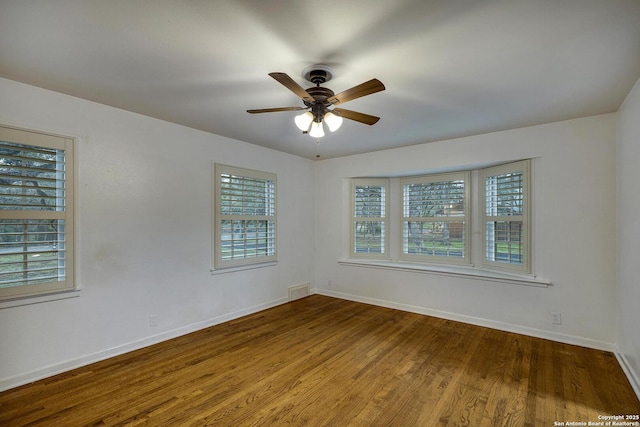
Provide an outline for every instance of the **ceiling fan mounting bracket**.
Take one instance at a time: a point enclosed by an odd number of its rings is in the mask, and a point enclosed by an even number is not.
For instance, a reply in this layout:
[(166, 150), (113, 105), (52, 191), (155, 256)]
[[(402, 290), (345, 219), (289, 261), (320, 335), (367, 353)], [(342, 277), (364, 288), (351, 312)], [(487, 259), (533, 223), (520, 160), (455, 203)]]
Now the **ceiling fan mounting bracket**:
[(318, 86), (331, 80), (333, 76), (333, 70), (329, 66), (322, 64), (315, 64), (304, 69), (302, 75), (304, 79)]

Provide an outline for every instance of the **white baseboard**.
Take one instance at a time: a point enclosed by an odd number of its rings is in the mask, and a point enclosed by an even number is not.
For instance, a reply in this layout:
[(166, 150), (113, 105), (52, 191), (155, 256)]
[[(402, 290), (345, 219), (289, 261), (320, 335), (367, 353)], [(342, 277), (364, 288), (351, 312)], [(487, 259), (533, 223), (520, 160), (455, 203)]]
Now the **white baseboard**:
[[(352, 301), (359, 302), (452, 320), (535, 337), (602, 350), (611, 351), (615, 354), (623, 370), (640, 400), (640, 381), (637, 374), (632, 370), (624, 355), (619, 352), (615, 344), (601, 341), (561, 334), (469, 316), (421, 307), (343, 293), (313, 288), (310, 292)], [(193, 332), (247, 315), (280, 305), (287, 302), (288, 298), (281, 298), (276, 300), (209, 319), (119, 346), (46, 367), (24, 374), (0, 380), (0, 392), (113, 357), (181, 336)]]
[(616, 351), (615, 354), (618, 361), (629, 381), (634, 391), (640, 400), (640, 378), (638, 374), (634, 371), (623, 353)]
[(0, 392), (84, 366), (168, 340), (209, 327), (280, 305), (287, 302), (288, 298), (281, 298), (269, 302), (222, 315), (206, 320), (168, 331), (119, 346), (76, 358), (68, 361), (48, 366), (40, 369), (16, 376), (4, 379), (0, 379)]
[(617, 349), (615, 344), (613, 343), (576, 336), (558, 333), (522, 326), (454, 313), (412, 305), (365, 297), (322, 289), (314, 290), (319, 294), (352, 301), (365, 303), (409, 312), (431, 316), (489, 328), (509, 332), (540, 338), (563, 343), (575, 345), (601, 350), (610, 351), (615, 353)]

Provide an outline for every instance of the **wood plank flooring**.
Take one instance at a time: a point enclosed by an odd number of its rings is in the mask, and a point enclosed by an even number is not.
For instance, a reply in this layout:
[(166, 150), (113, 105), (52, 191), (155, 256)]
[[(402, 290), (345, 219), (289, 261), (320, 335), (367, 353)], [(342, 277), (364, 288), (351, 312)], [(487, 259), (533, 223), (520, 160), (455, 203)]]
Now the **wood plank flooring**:
[(380, 307), (315, 295), (5, 392), (0, 394), (0, 426), (208, 426), (556, 426), (563, 422), (597, 422), (599, 415), (640, 414), (640, 404), (613, 354)]

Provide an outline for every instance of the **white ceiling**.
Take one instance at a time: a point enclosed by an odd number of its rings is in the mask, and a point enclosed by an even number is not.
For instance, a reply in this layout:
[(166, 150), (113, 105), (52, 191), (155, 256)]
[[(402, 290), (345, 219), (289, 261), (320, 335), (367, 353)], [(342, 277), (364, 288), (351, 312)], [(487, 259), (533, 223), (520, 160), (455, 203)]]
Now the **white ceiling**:
[(617, 111), (640, 74), (640, 0), (336, 0), (312, 1), (290, 0), (0, 0), (0, 76), (304, 157), (316, 158), (316, 141), (293, 126), (294, 111), (252, 115), (246, 109), (304, 105), (293, 93), (268, 76), (268, 72), (285, 72), (304, 87), (312, 86), (300, 77), (304, 68), (315, 63), (329, 64), (335, 71), (334, 78), (325, 85), (337, 93), (375, 77), (383, 82), (387, 90), (339, 106), (382, 118), (374, 127), (346, 120), (341, 129), (322, 138), (319, 148), (322, 159), (458, 137)]

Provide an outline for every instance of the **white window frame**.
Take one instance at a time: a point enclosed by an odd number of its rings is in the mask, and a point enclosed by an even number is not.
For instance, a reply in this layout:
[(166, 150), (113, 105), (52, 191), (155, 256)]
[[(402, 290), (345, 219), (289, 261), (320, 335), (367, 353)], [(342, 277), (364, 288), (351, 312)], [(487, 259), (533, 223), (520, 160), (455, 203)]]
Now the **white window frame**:
[[(482, 247), (482, 266), (487, 269), (510, 272), (521, 273), (531, 273), (531, 250), (532, 246), (531, 241), (530, 212), (531, 208), (530, 185), (530, 160), (518, 161), (520, 162), (511, 163), (483, 169), (480, 171), (479, 178), (481, 188), (480, 207), (482, 226), (482, 234), (483, 238)], [(513, 214), (509, 215), (487, 214), (487, 205), (486, 180), (491, 177), (515, 173), (522, 173), (522, 213), (519, 215)], [(488, 234), (492, 232), (487, 227), (487, 222), (508, 222), (513, 221), (522, 222), (522, 230), (521, 255), (522, 263), (518, 264), (492, 260), (487, 248), (487, 244)]]
[[(10, 210), (0, 209), (0, 219), (15, 220), (64, 220), (64, 231), (57, 231), (56, 249), (59, 253), (58, 280), (43, 283), (19, 285), (0, 289), (0, 301), (7, 301), (10, 305), (12, 300), (27, 298), (31, 300), (35, 297), (44, 297), (76, 290), (75, 275), (75, 253), (74, 249), (75, 233), (74, 210), (75, 206), (74, 195), (74, 169), (75, 165), (74, 154), (75, 142), (73, 138), (5, 126), (0, 126), (0, 140), (29, 147), (60, 150), (64, 150), (64, 188), (58, 191), (63, 192), (64, 203), (55, 210)], [(60, 258), (61, 252), (64, 252), (64, 257)], [(38, 254), (30, 251), (26, 253)], [(49, 300), (40, 298), (43, 301)], [(64, 245), (63, 249), (59, 248)]]
[[(277, 175), (273, 173), (214, 163), (213, 184), (214, 195), (213, 218), (213, 254), (212, 258), (213, 270), (226, 269), (236, 267), (248, 267), (268, 263), (273, 263), (277, 261)], [(222, 209), (222, 174), (273, 182), (273, 203), (271, 211), (261, 215), (233, 214), (223, 214)], [(273, 243), (270, 247), (271, 254), (262, 256), (247, 256), (235, 259), (223, 259), (223, 234), (222, 230), (223, 222), (228, 220), (239, 221), (267, 221), (272, 222), (273, 238)]]
[[(468, 171), (452, 173), (427, 175), (415, 177), (406, 177), (400, 179), (400, 203), (402, 212), (400, 236), (402, 240), (399, 258), (402, 260), (418, 262), (469, 265), (471, 257), (470, 252), (471, 244), (470, 233), (471, 221), (470, 198), (470, 174)], [(405, 206), (405, 199), (404, 194), (406, 185), (417, 184), (428, 184), (452, 181), (463, 181), (464, 185), (464, 198), (463, 205), (464, 215), (460, 216), (437, 216), (415, 217), (407, 216)], [(464, 238), (462, 257), (434, 255), (426, 254), (411, 254), (406, 251), (405, 223), (410, 222), (439, 222), (450, 223), (464, 221), (462, 230)]]
[[(350, 212), (349, 231), (350, 239), (349, 252), (351, 258), (382, 259), (389, 259), (389, 206), (390, 202), (389, 191), (389, 179), (383, 178), (355, 178), (351, 180), (350, 203)], [(382, 216), (378, 217), (373, 217), (369, 216), (363, 217), (358, 215), (356, 211), (356, 188), (362, 186), (372, 186), (384, 188), (384, 201), (381, 210)], [(362, 222), (370, 222), (379, 223), (381, 228), (383, 242), (381, 253), (363, 252), (358, 252), (356, 246), (356, 234), (355, 225), (357, 221)]]

